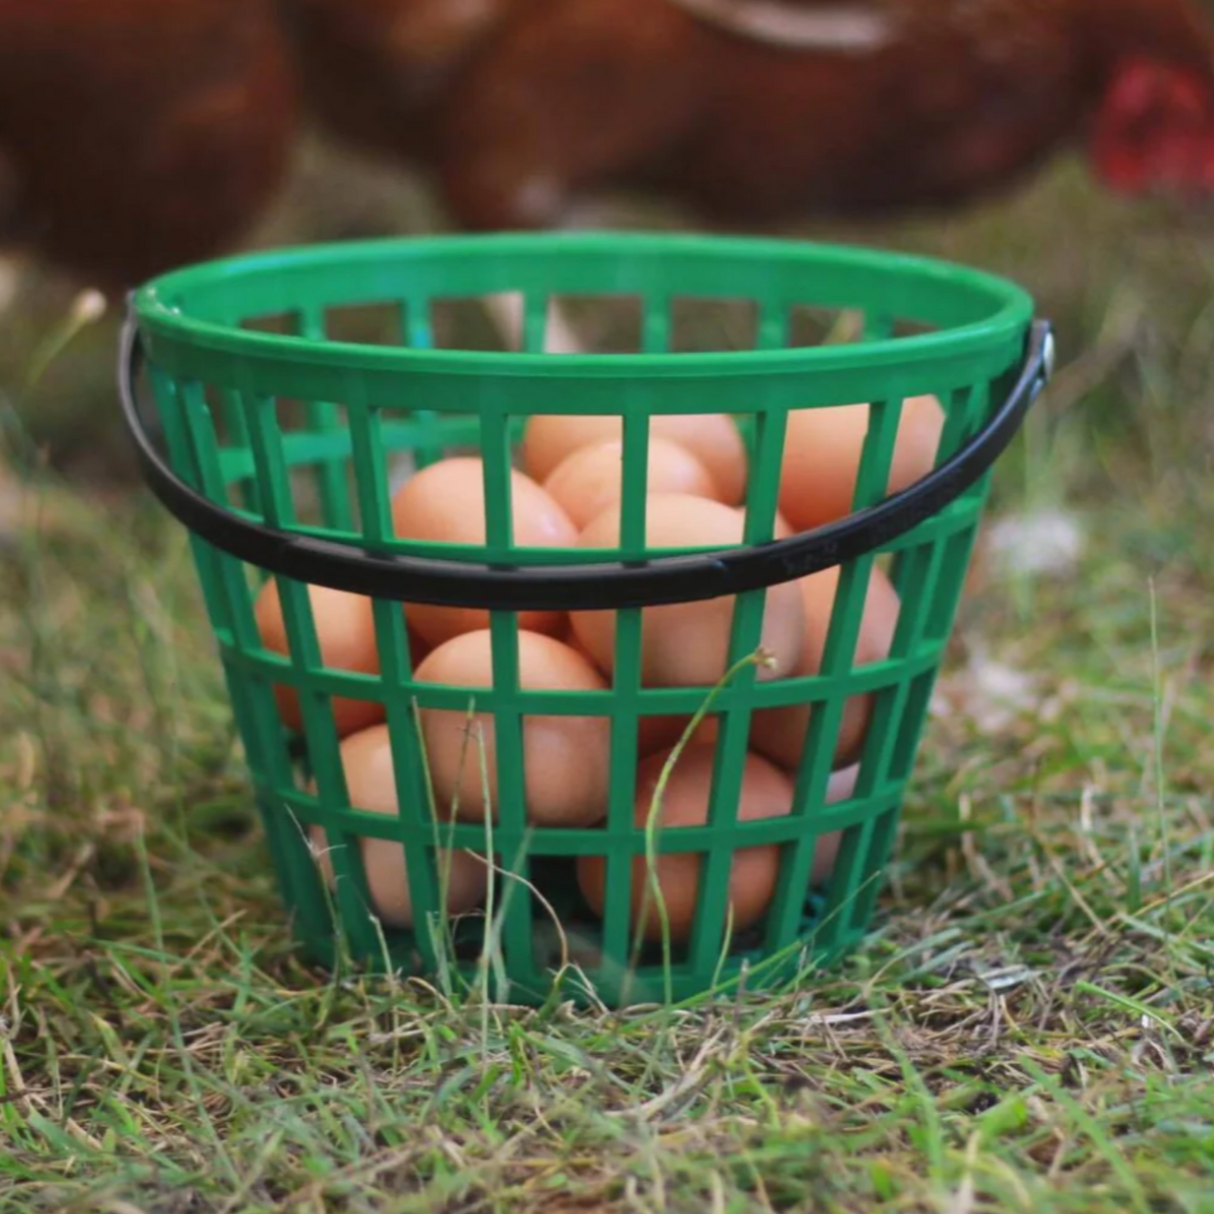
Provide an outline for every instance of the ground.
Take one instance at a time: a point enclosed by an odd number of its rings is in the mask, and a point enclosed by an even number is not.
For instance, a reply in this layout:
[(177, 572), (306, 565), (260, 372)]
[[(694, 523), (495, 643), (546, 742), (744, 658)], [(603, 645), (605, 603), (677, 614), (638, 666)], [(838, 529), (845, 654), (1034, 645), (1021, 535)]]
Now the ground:
[[(21, 520), (0, 555), (0, 1211), (208, 1212), (652, 1211), (1183, 1212), (1214, 1211), (1214, 649), (1211, 246), (1198, 220), (1094, 198), (1070, 165), (1018, 196), (959, 221), (848, 235), (934, 251), (1015, 274), (1060, 328), (1063, 370), (999, 473), (991, 518), (913, 782), (897, 857), (870, 941), (846, 966), (783, 994), (616, 1015), (493, 1007), (442, 986), (329, 981), (291, 956), (181, 534), (141, 495), (91, 495), (58, 472), (40, 471), (9, 507)], [(36, 390), (10, 380), (13, 403), (53, 391), (55, 366)]]

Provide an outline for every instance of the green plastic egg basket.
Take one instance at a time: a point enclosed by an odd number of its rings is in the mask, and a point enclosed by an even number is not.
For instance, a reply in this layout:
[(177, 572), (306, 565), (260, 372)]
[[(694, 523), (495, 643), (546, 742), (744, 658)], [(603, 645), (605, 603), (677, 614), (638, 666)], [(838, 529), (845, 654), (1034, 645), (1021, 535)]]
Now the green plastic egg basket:
[[(996, 277), (932, 260), (808, 243), (690, 236), (581, 234), (404, 239), (325, 245), (237, 257), (163, 275), (132, 295), (120, 369), (123, 408), (150, 487), (187, 528), (274, 863), (295, 933), (311, 957), (486, 985), (491, 999), (536, 1003), (556, 995), (614, 1005), (683, 1000), (715, 988), (782, 984), (841, 958), (868, 930), (995, 463), (1048, 376), (1052, 339), (1023, 290)], [(538, 413), (623, 416), (622, 546), (618, 551), (513, 548), (508, 476), (526, 420)], [(734, 416), (750, 453), (743, 547), (727, 551), (646, 551), (644, 525), (649, 417), (717, 412)], [(788, 411), (872, 402), (852, 515), (792, 539), (772, 540)], [(531, 713), (609, 716), (612, 785), (604, 823), (593, 829), (534, 828), (524, 818), (522, 721)], [(640, 718), (696, 713), (708, 706), (720, 725), (707, 824), (649, 832), (633, 823)], [(469, 709), (495, 714), (499, 821), (454, 826), (432, 812), (417, 724), (418, 708)], [(391, 469), (404, 458), (417, 466), (477, 448), (484, 458), (488, 542), (480, 548), (399, 541), (391, 532)], [(517, 610), (617, 608), (616, 669), (608, 692), (524, 692), (518, 685)], [(639, 681), (642, 607), (734, 595), (731, 678), (716, 688), (646, 688)], [(767, 586), (842, 565), (821, 673), (810, 678), (758, 681), (754, 664)], [(490, 608), (494, 688), (474, 690), (414, 682), (402, 601)], [(739, 823), (736, 812), (753, 711), (796, 704), (814, 706), (789, 816)], [(647, 850), (701, 855), (696, 921), (688, 941), (640, 947), (629, 920), (634, 859)], [(349, 803), (331, 698), (380, 701), (390, 732), (401, 815), (370, 814)], [(322, 665), (306, 582), (372, 596), (382, 673), (357, 675)], [(947, 414), (935, 470), (908, 490), (885, 497), (902, 401), (930, 392)], [(369, 836), (402, 846), (414, 911), (413, 930), (386, 929), (371, 912), (359, 840)], [(743, 934), (730, 932), (728, 885), (734, 849), (777, 844), (780, 875), (764, 920)], [(517, 297), (521, 349), (446, 348), (439, 319), (489, 296)], [(492, 904), (455, 920), (441, 913), (439, 845), (494, 854)], [(551, 302), (622, 308), (609, 352), (545, 354)], [(889, 573), (902, 601), (888, 660), (853, 665), (866, 587), (875, 564)], [(875, 705), (851, 798), (827, 805), (825, 794), (845, 700), (873, 692)], [(283, 658), (261, 646), (252, 606), (265, 577), (277, 576), (291, 653)], [(605, 856), (607, 896), (601, 921), (582, 902), (574, 876), (576, 856)], [(843, 838), (830, 879), (811, 889), (814, 846), (833, 831)], [(288, 732), (275, 708), (274, 683), (297, 689), (304, 729)], [(337, 880), (329, 892), (308, 837), (319, 824)], [(730, 323), (689, 326), (679, 319), (725, 307)], [(838, 316), (858, 321), (849, 341), (824, 339)], [(146, 380), (166, 455), (148, 434)]]

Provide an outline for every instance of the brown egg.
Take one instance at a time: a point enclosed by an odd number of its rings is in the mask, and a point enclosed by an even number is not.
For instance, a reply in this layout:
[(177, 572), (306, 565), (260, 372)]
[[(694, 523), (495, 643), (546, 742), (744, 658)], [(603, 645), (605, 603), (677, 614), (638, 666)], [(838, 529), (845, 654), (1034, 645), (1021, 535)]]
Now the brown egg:
[[(862, 450), (868, 427), (869, 408), (866, 404), (798, 410), (790, 413), (781, 473), (780, 510), (798, 532), (815, 528), (851, 513)], [(937, 397), (920, 395), (904, 401), (886, 494), (898, 493), (926, 475), (933, 468), (946, 417)]]
[[(351, 804), (356, 809), (388, 815), (400, 814), (388, 727), (380, 725), (351, 736), (342, 743), (341, 756)], [(413, 925), (413, 911), (404, 852), (400, 845), (389, 840), (363, 838), (359, 844), (374, 912), (387, 927), (407, 928)], [(486, 896), (488, 869), (485, 859), (464, 850), (439, 851), (436, 866), (440, 889), (446, 885), (446, 910), (453, 915), (469, 912)], [(332, 889), (334, 882), (334, 871), (324, 830), (314, 825), (309, 831), (323, 877)]]
[[(726, 672), (734, 604), (732, 596), (705, 601), (646, 608), (642, 616), (642, 682), (651, 686), (714, 686)], [(741, 512), (713, 501), (681, 495), (654, 494), (647, 501), (646, 538), (648, 547), (739, 546), (744, 525)], [(768, 594), (760, 644), (770, 656), (771, 665), (758, 668), (758, 679), (780, 678), (793, 670), (803, 645), (804, 615), (800, 592), (793, 583), (774, 587)], [(575, 612), (570, 619), (579, 644), (605, 672), (614, 669), (615, 612)], [(618, 543), (619, 523), (618, 507), (611, 507), (592, 522), (579, 537), (579, 545), (588, 548), (615, 547)]]
[[(576, 526), (581, 529), (609, 507), (618, 505), (622, 496), (623, 468), (622, 442), (612, 441), (578, 449), (570, 454), (544, 482), (544, 487), (563, 508)], [(664, 439), (652, 438), (649, 443), (647, 467), (647, 493), (678, 493), (714, 499), (718, 491), (715, 482), (698, 459), (682, 446)]]
[(407, 633), (412, 669), (416, 668), (432, 650), (433, 646), (423, 640), (412, 628), (408, 628)]
[[(659, 751), (669, 751), (683, 739), (692, 721), (691, 715), (642, 716), (638, 728), (638, 758), (645, 758)], [(688, 744), (703, 743), (715, 743), (719, 735), (719, 723), (715, 716), (709, 715), (704, 718), (688, 739)]]
[[(704, 825), (707, 821), (715, 756), (715, 744), (690, 745), (671, 769), (657, 819), (665, 827)], [(733, 857), (729, 881), (729, 898), (734, 935), (760, 920), (771, 903), (779, 873), (781, 849), (777, 844), (738, 849)], [(665, 906), (672, 943), (684, 942), (692, 936), (702, 857), (697, 852), (657, 855), (654, 870)], [(790, 812), (794, 794), (793, 781), (758, 755), (747, 755), (737, 816), (741, 822), (782, 816)], [(642, 934), (651, 942), (663, 939), (662, 918), (652, 891), (647, 858), (641, 854), (633, 860), (630, 896), (632, 930), (636, 931), (643, 906), (648, 906)], [(670, 756), (666, 751), (649, 757), (638, 768), (634, 823), (641, 828), (648, 822), (656, 789)], [(581, 856), (577, 863), (578, 884), (594, 913), (603, 916), (606, 903), (606, 863), (602, 856)], [(820, 884), (832, 872), (842, 838), (838, 831), (817, 840), (811, 882)], [(859, 768), (833, 774), (828, 785), (827, 804), (843, 800), (853, 794)]]
[[(310, 586), (308, 590), (322, 659), (325, 666), (337, 670), (377, 674), (380, 668), (370, 599), (321, 586)], [(276, 580), (271, 578), (262, 587), (255, 604), (255, 617), (263, 646), (272, 652), (285, 655), (290, 651)], [(343, 737), (383, 720), (386, 712), (382, 703), (345, 698), (333, 698), (332, 707), (339, 736)], [(286, 685), (274, 685), (274, 695), (280, 715), (290, 729), (302, 731), (302, 718), (296, 690)]]
[[(740, 432), (731, 418), (724, 414), (661, 415), (651, 418), (650, 437), (666, 439), (684, 447), (698, 459), (716, 484), (712, 497), (733, 506), (743, 499), (747, 478), (747, 454)], [(622, 439), (622, 418), (617, 415), (582, 416), (564, 415), (539, 415), (530, 419), (525, 430), (523, 445), (523, 462), (528, 474), (543, 483), (569, 455), (580, 448)]]
[[(900, 598), (885, 574), (874, 565), (866, 591), (863, 617), (854, 656), (854, 666), (860, 667), (884, 660), (889, 655), (900, 611)], [(820, 672), (841, 569), (835, 566), (797, 582), (803, 597), (806, 620), (805, 642), (795, 672), (798, 677)], [(788, 769), (795, 770), (800, 763), (811, 714), (810, 707), (794, 707), (756, 711), (752, 717), (751, 744), (754, 749)], [(872, 714), (874, 698), (873, 694), (851, 696), (845, 703), (836, 745), (834, 765), (852, 762), (859, 756)]]
[[(482, 545), (486, 542), (485, 502), (481, 459), (461, 457), (441, 461), (425, 468), (407, 481), (393, 499), (392, 514), (396, 537), (449, 544)], [(511, 472), (512, 540), (517, 547), (575, 547), (577, 530), (562, 508), (541, 486), (519, 472)], [(409, 623), (422, 639), (435, 646), (460, 634), (488, 627), (489, 614), (487, 610), (435, 606), (411, 603), (405, 607)], [(549, 633), (559, 629), (564, 618), (561, 612), (522, 611), (519, 615), (520, 628)]]
[[(707, 819), (715, 755), (713, 745), (688, 746), (674, 766), (666, 785), (658, 820), (664, 827), (702, 825)], [(779, 865), (778, 845), (739, 849), (733, 857), (729, 888), (735, 933), (762, 918), (774, 891)], [(681, 942), (689, 938), (693, 926), (702, 856), (696, 852), (656, 856), (655, 871), (665, 904), (671, 940)], [(758, 756), (748, 755), (737, 816), (743, 821), (779, 816), (789, 813), (794, 792), (790, 780), (772, 765)], [(631, 922), (635, 931), (645, 902), (649, 904), (642, 931), (647, 940), (660, 940), (664, 929), (652, 892), (646, 895), (650, 876), (645, 856), (637, 856), (632, 863)], [(660, 752), (644, 760), (638, 767), (634, 822), (640, 828), (648, 821), (657, 787), (670, 753)], [(605, 906), (606, 863), (602, 857), (584, 856), (578, 859), (577, 870), (580, 887), (593, 911), (602, 916)]]
[[(608, 717), (533, 715), (523, 721), (524, 775), (527, 821), (540, 826), (585, 827), (604, 818), (608, 798), (610, 755), (610, 722)], [(485, 789), (486, 782), (494, 820), (499, 819), (495, 721), (491, 712), (477, 712), (470, 723), (467, 711), (421, 708), (421, 724), (437, 806), (446, 814), (458, 795), (457, 816), (463, 820), (483, 822), (486, 810)], [(519, 682), (522, 689), (540, 691), (602, 691), (607, 684), (586, 658), (572, 648), (546, 635), (519, 631)], [(461, 635), (438, 647), (417, 670), (418, 681), (477, 689), (493, 686), (491, 634), (485, 630)]]

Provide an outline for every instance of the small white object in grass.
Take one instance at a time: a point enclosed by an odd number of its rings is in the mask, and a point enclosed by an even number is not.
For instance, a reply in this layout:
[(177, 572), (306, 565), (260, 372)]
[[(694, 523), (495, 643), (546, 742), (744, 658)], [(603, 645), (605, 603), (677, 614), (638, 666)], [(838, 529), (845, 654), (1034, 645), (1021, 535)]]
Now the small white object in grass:
[(805, 1022), (807, 1026), (818, 1027), (835, 1027), (870, 1020), (883, 1013), (885, 1009), (877, 1008), (859, 1012), (849, 1013), (816, 1013), (808, 1016)]
[(1032, 980), (1036, 975), (1036, 971), (1026, 966), (1020, 965), (981, 971), (977, 976), (991, 991), (1005, 991), (1022, 985)]
[(1007, 516), (993, 524), (988, 532), (987, 546), (999, 566), (1009, 574), (1065, 575), (1073, 570), (1082, 555), (1085, 539), (1084, 529), (1076, 517), (1067, 511), (1048, 509), (1025, 514)]
[(965, 668), (941, 680), (932, 699), (930, 710), (933, 716), (944, 717), (959, 714), (970, 718), (981, 731), (989, 733), (998, 733), (1010, 727), (1021, 716), (1030, 713), (1040, 713), (1043, 703), (1036, 678), (1025, 672), (991, 658), (985, 652), (977, 650)]
[(787, 49), (800, 49), (842, 53), (874, 52), (888, 46), (897, 36), (897, 26), (890, 14), (868, 1), (815, 6), (808, 9), (773, 0), (684, 0), (671, 1), (706, 22), (714, 23), (740, 36)]
[(77, 325), (82, 327), (100, 320), (105, 314), (107, 309), (106, 299), (102, 293), (94, 289), (87, 289), (80, 292), (74, 299), (71, 311), (72, 321)]

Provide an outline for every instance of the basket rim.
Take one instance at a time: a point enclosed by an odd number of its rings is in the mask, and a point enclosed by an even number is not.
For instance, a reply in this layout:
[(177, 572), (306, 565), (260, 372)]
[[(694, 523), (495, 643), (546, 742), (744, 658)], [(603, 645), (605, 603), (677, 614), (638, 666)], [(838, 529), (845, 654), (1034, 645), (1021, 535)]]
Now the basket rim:
[[(453, 374), (572, 378), (781, 374), (896, 366), (961, 355), (1022, 334), (1035, 315), (1032, 295), (1008, 278), (941, 258), (850, 244), (778, 238), (628, 231), (402, 236), (300, 244), (249, 252), (183, 267), (153, 278), (131, 293), (130, 306), (141, 328), (156, 336), (236, 357), (258, 356), (351, 370), (381, 371), (406, 370)], [(331, 270), (393, 260), (406, 264), (441, 257), (558, 256), (581, 254), (659, 258), (663, 255), (770, 261), (775, 266), (828, 267), (914, 276), (989, 299), (991, 314), (976, 320), (923, 333), (826, 346), (704, 352), (550, 354), (376, 345), (272, 333), (204, 319), (184, 312), (179, 301), (190, 292), (269, 274)], [(484, 295), (517, 288), (485, 285)]]

